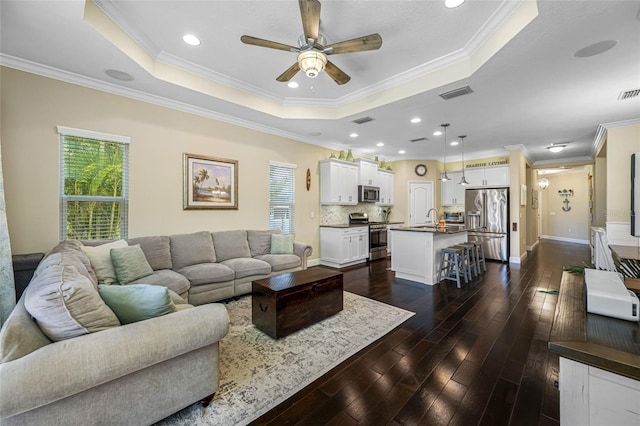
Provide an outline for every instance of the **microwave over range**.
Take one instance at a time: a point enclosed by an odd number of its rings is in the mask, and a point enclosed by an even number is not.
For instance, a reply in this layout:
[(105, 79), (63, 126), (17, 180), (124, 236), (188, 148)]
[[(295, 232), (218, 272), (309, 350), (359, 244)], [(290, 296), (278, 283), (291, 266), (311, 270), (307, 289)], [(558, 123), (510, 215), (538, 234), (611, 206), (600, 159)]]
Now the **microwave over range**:
[(372, 186), (358, 185), (358, 202), (363, 202), (374, 203), (380, 201), (380, 188)]

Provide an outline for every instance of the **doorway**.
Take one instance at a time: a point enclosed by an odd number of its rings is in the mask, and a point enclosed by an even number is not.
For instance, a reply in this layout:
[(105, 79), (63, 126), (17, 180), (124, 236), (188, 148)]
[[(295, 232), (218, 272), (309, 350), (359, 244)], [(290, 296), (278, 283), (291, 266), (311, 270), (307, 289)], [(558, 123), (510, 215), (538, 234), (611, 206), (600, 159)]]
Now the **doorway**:
[[(434, 208), (434, 186), (432, 181), (409, 181), (409, 226), (426, 226), (430, 219), (427, 219), (427, 214), (431, 208)], [(440, 219), (437, 217), (431, 217), (433, 221), (437, 222)]]

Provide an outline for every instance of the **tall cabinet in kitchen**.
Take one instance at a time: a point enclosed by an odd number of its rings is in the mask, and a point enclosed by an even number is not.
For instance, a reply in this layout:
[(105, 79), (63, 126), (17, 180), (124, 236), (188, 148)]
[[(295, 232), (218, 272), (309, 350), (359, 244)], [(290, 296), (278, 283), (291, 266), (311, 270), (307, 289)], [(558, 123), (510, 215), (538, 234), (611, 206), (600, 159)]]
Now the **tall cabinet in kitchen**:
[(320, 200), (321, 204), (351, 205), (356, 205), (358, 202), (357, 188), (358, 184), (358, 168), (354, 163), (338, 160), (330, 159), (320, 161)]
[(394, 173), (390, 171), (378, 169), (377, 172), (377, 185), (380, 189), (380, 201), (376, 204), (383, 206), (390, 206), (394, 204)]

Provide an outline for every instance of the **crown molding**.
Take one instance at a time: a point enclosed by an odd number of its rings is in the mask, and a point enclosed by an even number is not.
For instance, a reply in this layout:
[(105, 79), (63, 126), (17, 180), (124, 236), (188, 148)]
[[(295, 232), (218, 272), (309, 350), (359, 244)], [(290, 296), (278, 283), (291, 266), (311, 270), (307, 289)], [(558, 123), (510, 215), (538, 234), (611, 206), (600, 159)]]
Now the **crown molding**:
[(516, 150), (520, 151), (525, 157), (528, 163), (532, 164), (531, 159), (530, 161), (531, 156), (529, 151), (524, 144), (515, 144), (513, 145), (509, 145), (502, 147), (505, 149), (509, 151)]
[(592, 146), (592, 156), (595, 156), (600, 149), (602, 145), (605, 141), (608, 129), (613, 128), (621, 127), (625, 127), (633, 125), (640, 125), (640, 118), (634, 118), (636, 119), (625, 120), (616, 122), (604, 123), (599, 125), (596, 132)]
[(532, 163), (531, 166), (537, 168), (541, 166), (546, 167), (554, 165), (578, 165), (589, 164), (593, 163), (593, 158), (588, 156), (582, 156), (576, 157), (557, 159), (545, 160), (540, 160)]

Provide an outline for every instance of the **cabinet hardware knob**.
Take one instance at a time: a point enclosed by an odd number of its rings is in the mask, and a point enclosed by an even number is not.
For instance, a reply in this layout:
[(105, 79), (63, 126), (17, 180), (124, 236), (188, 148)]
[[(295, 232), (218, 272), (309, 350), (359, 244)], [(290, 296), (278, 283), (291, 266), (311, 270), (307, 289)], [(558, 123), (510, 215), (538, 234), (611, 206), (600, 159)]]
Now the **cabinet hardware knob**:
[(268, 305), (264, 306), (260, 303), (259, 304), (259, 308), (262, 312), (266, 312), (268, 309)]

